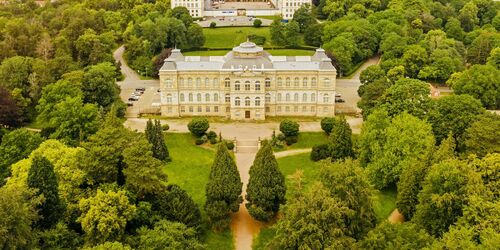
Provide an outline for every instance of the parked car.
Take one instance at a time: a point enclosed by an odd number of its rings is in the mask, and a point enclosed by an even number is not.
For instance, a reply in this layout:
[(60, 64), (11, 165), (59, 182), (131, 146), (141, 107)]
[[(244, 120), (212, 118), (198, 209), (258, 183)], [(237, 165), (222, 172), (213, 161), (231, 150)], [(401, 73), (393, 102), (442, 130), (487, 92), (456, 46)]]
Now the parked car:
[(127, 103), (127, 106), (130, 106), (128, 107), (133, 106), (133, 102), (129, 100)]
[(134, 90), (136, 91), (140, 91), (144, 92), (145, 91), (145, 87), (139, 87)]
[(139, 100), (139, 96), (133, 95), (131, 95), (128, 100), (129, 101), (138, 101)]
[(335, 92), (335, 97), (339, 97), (337, 98), (341, 97), (341, 94), (337, 92)]
[(340, 98), (336, 98), (335, 101), (337, 103), (343, 103), (346, 101), (344, 99)]

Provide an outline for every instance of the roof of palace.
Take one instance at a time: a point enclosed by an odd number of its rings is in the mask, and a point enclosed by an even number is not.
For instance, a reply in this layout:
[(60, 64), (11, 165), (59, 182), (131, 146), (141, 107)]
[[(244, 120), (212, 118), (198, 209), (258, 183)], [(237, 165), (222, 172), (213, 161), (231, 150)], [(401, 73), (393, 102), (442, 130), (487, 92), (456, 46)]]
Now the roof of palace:
[(335, 67), (331, 64), (331, 59), (326, 55), (325, 50), (321, 48), (317, 49), (313, 56), (273, 56), (254, 43), (247, 41), (234, 48), (224, 56), (184, 56), (179, 49), (173, 49), (171, 55), (165, 61), (160, 71), (212, 71), (225, 70), (244, 71), (274, 70), (287, 71), (293, 70), (330, 71), (336, 71)]

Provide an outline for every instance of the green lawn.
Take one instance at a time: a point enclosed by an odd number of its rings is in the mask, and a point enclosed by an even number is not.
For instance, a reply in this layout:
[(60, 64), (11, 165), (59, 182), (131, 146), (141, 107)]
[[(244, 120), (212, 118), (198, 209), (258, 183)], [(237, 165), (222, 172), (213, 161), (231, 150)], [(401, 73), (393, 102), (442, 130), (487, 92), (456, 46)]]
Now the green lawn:
[(293, 184), (288, 177), (289, 176), (295, 174), (296, 170), (300, 170), (303, 172), (302, 181), (302, 185), (304, 189), (306, 189), (311, 186), (312, 183), (319, 179), (319, 175), (321, 166), (321, 163), (315, 162), (309, 159), (310, 152), (301, 154), (279, 158), (277, 160), (281, 171), (285, 177), (285, 181), (287, 186), (287, 198), (291, 198), (291, 193), (289, 191), (294, 189)]
[(249, 35), (253, 34), (266, 37), (266, 41), (265, 46), (270, 46), (270, 35), (269, 28), (267, 27), (253, 28), (255, 27), (222, 27), (220, 28), (207, 28), (203, 29), (206, 41), (204, 46), (208, 48), (232, 48), (237, 46), (241, 43), (246, 41)]
[(387, 219), (392, 212), (396, 207), (396, 198), (397, 192), (395, 188), (391, 188), (393, 189), (387, 189), (379, 191), (375, 200), (374, 204), (374, 208), (377, 218), (378, 221), (380, 222)]
[(253, 239), (252, 249), (255, 250), (263, 250), (267, 249), (265, 247), (267, 243), (271, 241), (274, 238), (276, 231), (269, 227), (266, 228), (262, 228), (258, 235)]
[(320, 144), (324, 144), (328, 142), (329, 138), (327, 134), (323, 132), (300, 132), (298, 138), (298, 142), (289, 146), (284, 145), (286, 146), (283, 147), (285, 148), (273, 150), (276, 151), (280, 151), (298, 149), (312, 148), (314, 146)]
[[(205, 220), (206, 220), (203, 208), (205, 201), (205, 186), (208, 181), (211, 166), (215, 152), (210, 149), (194, 145), (194, 138), (191, 134), (185, 133), (165, 133), (165, 137), (171, 158), (172, 162), (166, 165), (165, 170), (168, 176), (168, 183), (172, 184), (176, 184), (188, 192), (200, 209)], [(234, 249), (232, 233), (228, 231), (221, 233), (216, 233), (209, 231), (203, 236), (208, 249)]]
[[(265, 51), (269, 52), (271, 55), (276, 56), (310, 56), (314, 54), (313, 50), (291, 49), (270, 49)], [(193, 51), (181, 52), (186, 56), (223, 56), (225, 55), (230, 51), (226, 50), (199, 50), (195, 51)]]

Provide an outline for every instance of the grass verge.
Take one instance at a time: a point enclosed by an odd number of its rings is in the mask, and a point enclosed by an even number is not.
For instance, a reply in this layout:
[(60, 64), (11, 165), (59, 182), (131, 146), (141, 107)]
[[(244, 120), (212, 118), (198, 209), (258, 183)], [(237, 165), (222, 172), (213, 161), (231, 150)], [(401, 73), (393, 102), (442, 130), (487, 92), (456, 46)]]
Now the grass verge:
[(286, 146), (286, 145), (281, 149), (275, 149), (274, 151), (276, 152), (288, 150), (299, 149), (311, 148), (316, 145), (320, 144), (324, 144), (328, 142), (329, 138), (327, 134), (323, 132), (300, 132), (298, 138), (298, 142), (290, 146)]

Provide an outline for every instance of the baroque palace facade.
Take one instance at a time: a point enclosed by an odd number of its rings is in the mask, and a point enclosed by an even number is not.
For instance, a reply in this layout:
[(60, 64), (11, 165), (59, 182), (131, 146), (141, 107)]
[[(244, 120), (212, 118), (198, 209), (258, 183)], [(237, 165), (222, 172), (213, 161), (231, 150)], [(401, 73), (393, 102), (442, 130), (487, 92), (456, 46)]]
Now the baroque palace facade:
[(336, 70), (322, 48), (317, 49), (313, 56), (272, 56), (260, 47), (250, 42), (244, 42), (224, 56), (185, 56), (177, 49), (173, 50), (171, 56), (166, 59), (160, 71), (161, 111), (162, 116), (171, 117), (196, 116), (218, 116), (225, 117), (235, 120), (264, 120), (266, 116), (314, 116), (318, 117), (333, 116), (335, 112), (335, 100)]

